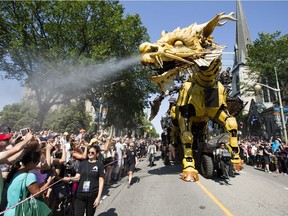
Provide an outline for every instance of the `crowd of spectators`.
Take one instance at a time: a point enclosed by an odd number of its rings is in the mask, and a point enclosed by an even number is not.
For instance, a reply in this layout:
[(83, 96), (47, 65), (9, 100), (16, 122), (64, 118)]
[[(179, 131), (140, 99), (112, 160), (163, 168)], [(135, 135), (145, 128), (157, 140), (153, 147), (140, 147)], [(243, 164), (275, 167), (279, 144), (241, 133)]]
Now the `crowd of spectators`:
[[(49, 130), (46, 130), (35, 133), (27, 130), (25, 134), (16, 132), (14, 133), (0, 134), (0, 197), (1, 201), (0, 212), (5, 212), (4, 215), (15, 215), (16, 206), (23, 197), (23, 190), (27, 192), (26, 195), (31, 195), (37, 199), (42, 200), (52, 211), (52, 215), (85, 215), (94, 215), (96, 208), (100, 203), (104, 187), (108, 187), (127, 175), (128, 179), (127, 187), (130, 188), (133, 176), (137, 163), (145, 158), (150, 159), (147, 164), (153, 166), (154, 154), (161, 149), (161, 142), (150, 139), (142, 139), (130, 138), (126, 136), (122, 137), (113, 137), (112, 134), (97, 133), (89, 136), (83, 128), (76, 134), (66, 132), (62, 133), (56, 133)], [(268, 141), (253, 137), (240, 140), (241, 156), (245, 163), (254, 167), (255, 169), (262, 170), (268, 173), (274, 172), (288, 175), (288, 145), (278, 138), (272, 138)]]
[[(103, 187), (108, 187), (115, 182), (119, 181), (123, 176), (128, 175), (128, 188), (130, 187), (133, 173), (138, 161), (146, 156), (149, 144), (157, 142), (152, 140), (123, 137), (115, 137), (103, 133), (99, 134), (89, 135), (82, 128), (77, 135), (69, 132), (58, 133), (48, 130), (41, 131), (36, 133), (29, 131), (24, 135), (18, 132), (5, 134), (0, 134), (0, 162), (1, 166), (0, 185), (0, 192), (2, 196), (1, 205), (1, 211), (5, 211), (4, 215), (15, 215), (15, 206), (22, 198), (22, 182), (25, 182), (24, 189), (28, 195), (32, 195), (41, 200), (52, 210), (52, 215), (73, 215), (74, 213), (78, 215), (83, 215), (86, 208), (86, 215), (94, 215), (96, 207), (100, 204)], [(137, 160), (130, 162), (129, 160), (134, 153)], [(159, 148), (158, 142), (156, 147)]]
[(260, 139), (256, 137), (252, 137), (250, 138), (242, 139), (240, 144), (241, 150), (241, 156), (246, 164), (252, 166), (256, 169), (262, 170), (268, 173), (275, 172), (280, 174), (287, 175), (288, 173), (288, 145), (279, 138), (272, 137), (268, 140)]

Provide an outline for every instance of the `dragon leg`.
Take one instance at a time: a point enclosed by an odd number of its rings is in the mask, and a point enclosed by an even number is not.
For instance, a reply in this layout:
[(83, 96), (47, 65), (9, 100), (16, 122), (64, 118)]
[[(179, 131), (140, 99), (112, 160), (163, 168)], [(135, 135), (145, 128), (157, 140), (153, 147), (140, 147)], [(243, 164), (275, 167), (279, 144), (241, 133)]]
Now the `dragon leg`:
[(193, 136), (191, 131), (192, 125), (191, 117), (195, 115), (195, 109), (192, 104), (189, 104), (190, 94), (189, 94), (191, 90), (191, 82), (185, 82), (179, 92), (176, 111), (176, 117), (178, 121), (178, 125), (180, 132), (180, 139), (182, 144), (183, 150), (183, 156), (182, 163), (183, 165), (182, 180), (187, 181), (197, 181), (199, 180), (198, 173), (197, 169), (195, 169), (195, 161), (193, 157), (192, 145), (193, 143)]
[[(183, 165), (182, 180), (187, 181), (198, 181), (199, 179), (198, 172), (196, 168), (195, 170), (195, 161), (193, 157), (192, 145), (193, 143), (193, 136), (191, 131), (192, 123), (189, 119), (184, 113), (182, 108), (182, 112), (179, 112), (184, 115), (184, 118), (181, 114), (178, 119), (180, 131), (180, 137), (183, 149), (183, 158), (182, 163)], [(190, 106), (185, 105), (181, 107), (186, 109)]]
[(240, 157), (240, 149), (238, 143), (238, 137), (237, 130), (238, 132), (238, 127), (236, 119), (232, 116), (229, 115), (228, 111), (224, 110), (223, 110), (219, 113), (218, 120), (224, 124), (224, 126), (229, 133), (230, 138), (229, 141), (229, 145), (227, 145), (228, 150), (232, 155), (233, 156), (231, 160), (231, 161), (233, 164), (234, 168), (236, 171), (240, 171), (243, 167), (243, 162)]

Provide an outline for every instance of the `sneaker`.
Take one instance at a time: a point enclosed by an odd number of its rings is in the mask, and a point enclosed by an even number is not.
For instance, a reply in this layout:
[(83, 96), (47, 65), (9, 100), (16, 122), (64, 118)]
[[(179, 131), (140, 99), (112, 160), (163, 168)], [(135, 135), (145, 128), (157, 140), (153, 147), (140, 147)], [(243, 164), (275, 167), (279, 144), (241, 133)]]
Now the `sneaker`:
[(129, 190), (130, 186), (130, 183), (127, 183), (127, 187)]
[(270, 170), (269, 173), (272, 173)]

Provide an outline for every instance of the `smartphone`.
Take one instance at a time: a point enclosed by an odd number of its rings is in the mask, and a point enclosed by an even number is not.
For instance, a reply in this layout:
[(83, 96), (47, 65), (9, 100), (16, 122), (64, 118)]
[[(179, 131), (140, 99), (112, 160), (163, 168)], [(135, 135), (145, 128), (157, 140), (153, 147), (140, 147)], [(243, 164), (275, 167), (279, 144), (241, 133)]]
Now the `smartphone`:
[(25, 135), (31, 130), (28, 128), (24, 128), (20, 130), (21, 136), (23, 137), (27, 136)]

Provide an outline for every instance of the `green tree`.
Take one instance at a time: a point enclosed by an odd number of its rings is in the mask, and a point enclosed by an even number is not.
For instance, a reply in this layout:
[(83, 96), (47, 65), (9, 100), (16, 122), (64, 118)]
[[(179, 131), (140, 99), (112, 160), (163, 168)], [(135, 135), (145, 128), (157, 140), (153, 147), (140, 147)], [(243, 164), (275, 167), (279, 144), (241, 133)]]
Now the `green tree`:
[(43, 124), (43, 128), (51, 129), (52, 130), (56, 132), (62, 132), (66, 131), (70, 133), (75, 133), (77, 134), (82, 127), (88, 131), (89, 131), (90, 127), (91, 118), (89, 114), (85, 111), (85, 107), (83, 107), (83, 103), (79, 102), (72, 102), (71, 104), (63, 106), (49, 113)]
[(282, 36), (280, 30), (272, 34), (259, 33), (259, 38), (254, 41), (253, 44), (248, 47), (248, 53), (247, 64), (251, 72), (250, 76), (256, 76), (260, 82), (266, 82), (272, 87), (276, 88), (275, 66), (278, 74), (279, 84), (282, 91), (283, 98), (287, 103), (288, 90), (286, 87), (288, 84), (288, 76), (287, 78), (288, 70), (288, 34)]
[[(156, 92), (156, 86), (152, 84), (152, 82), (148, 80), (148, 74), (146, 74), (146, 71), (142, 71), (138, 68), (132, 68), (134, 69), (127, 70), (117, 77), (118, 80), (108, 80), (107, 82), (99, 84), (94, 88), (92, 88), (87, 92), (86, 97), (91, 101), (96, 111), (100, 112), (100, 103), (108, 103), (108, 112), (106, 120), (106, 126), (114, 125), (117, 131), (123, 128), (128, 128), (128, 130), (133, 130), (136, 126), (141, 123), (144, 116), (144, 108), (148, 106), (149, 93)], [(95, 119), (94, 121), (97, 126), (99, 119)]]
[[(43, 123), (43, 128), (46, 129), (52, 130), (56, 132), (62, 132), (67, 131), (71, 133), (78, 133), (80, 128), (84, 128), (89, 131), (90, 127), (91, 118), (89, 114), (85, 111), (85, 107), (83, 107), (84, 102), (72, 102), (67, 105), (60, 105), (57, 109), (48, 112), (46, 117)], [(36, 103), (35, 105), (25, 102), (21, 103), (17, 103), (10, 105), (6, 105), (0, 113), (0, 132), (7, 131), (7, 127), (11, 128), (12, 131), (18, 131), (22, 128), (30, 128), (33, 126), (38, 110)]]
[(28, 103), (23, 102), (21, 103), (17, 103), (9, 105), (6, 105), (0, 113), (0, 119), (1, 131), (4, 131), (3, 128), (9, 127), (14, 131), (18, 131), (22, 128), (31, 128), (36, 117), (36, 112), (37, 114), (38, 110), (37, 106), (34, 106)]
[[(133, 16), (131, 15), (123, 16), (124, 10), (123, 6), (117, 1), (85, 1), (81, 2), (77, 1), (55, 1), (43, 2), (38, 1), (26, 2), (11, 1), (1, 3), (0, 8), (0, 69), (6, 73), (4, 78), (16, 79), (26, 86), (34, 93), (35, 99), (39, 108), (35, 122), (34, 129), (37, 130), (41, 128), (44, 120), (52, 106), (62, 104), (68, 104), (71, 99), (81, 98), (90, 88), (109, 76), (109, 74), (95, 74), (89, 64), (100, 62), (102, 63), (111, 58), (122, 58), (137, 52), (139, 44), (148, 39), (146, 28), (142, 26), (142, 22), (137, 14)], [(83, 73), (88, 70), (90, 73)], [(92, 80), (91, 75), (94, 76)]]

